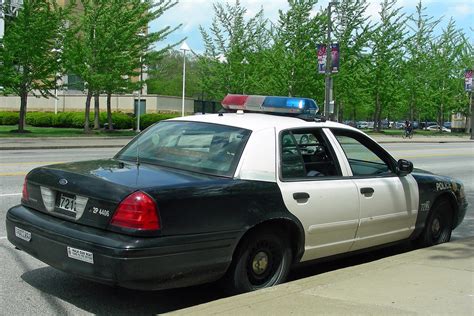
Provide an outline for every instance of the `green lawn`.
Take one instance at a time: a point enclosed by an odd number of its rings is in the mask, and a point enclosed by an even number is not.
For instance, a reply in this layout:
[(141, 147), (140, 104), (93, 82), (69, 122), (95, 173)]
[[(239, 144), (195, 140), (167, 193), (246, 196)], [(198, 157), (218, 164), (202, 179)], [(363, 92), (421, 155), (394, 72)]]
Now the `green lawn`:
[(0, 127), (0, 137), (82, 137), (80, 136), (88, 137), (92, 136), (105, 137), (128, 136), (132, 136), (136, 135), (136, 132), (129, 130), (119, 130), (110, 132), (102, 130), (94, 131), (90, 133), (86, 134), (82, 129), (70, 128), (59, 128), (37, 127), (27, 126), (26, 129), (30, 133), (16, 133), (18, 126), (14, 125), (4, 125)]

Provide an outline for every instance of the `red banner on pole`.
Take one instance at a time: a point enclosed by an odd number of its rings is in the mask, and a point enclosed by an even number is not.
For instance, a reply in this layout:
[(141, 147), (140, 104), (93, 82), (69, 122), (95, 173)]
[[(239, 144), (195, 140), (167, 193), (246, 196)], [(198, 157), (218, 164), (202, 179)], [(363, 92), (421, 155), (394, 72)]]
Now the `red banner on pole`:
[(318, 68), (318, 73), (323, 74), (325, 74), (326, 70), (326, 62), (327, 58), (326, 51), (326, 45), (324, 44), (318, 44), (317, 47)]
[(465, 91), (468, 92), (472, 92), (473, 73), (473, 70), (471, 69), (469, 69), (465, 71)]

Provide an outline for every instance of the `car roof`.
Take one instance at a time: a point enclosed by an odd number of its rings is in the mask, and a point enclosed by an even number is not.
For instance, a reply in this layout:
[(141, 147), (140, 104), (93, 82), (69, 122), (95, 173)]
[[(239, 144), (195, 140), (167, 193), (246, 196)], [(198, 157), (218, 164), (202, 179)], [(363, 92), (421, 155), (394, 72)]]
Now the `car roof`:
[(330, 121), (323, 122), (307, 121), (298, 118), (276, 115), (252, 113), (223, 113), (221, 114), (211, 114), (188, 116), (171, 119), (169, 121), (187, 121), (209, 123), (224, 125), (256, 131), (270, 128), (274, 128), (281, 130), (290, 128), (307, 127), (309, 128), (314, 127), (334, 127), (354, 130), (358, 131), (358, 130), (350, 126)]

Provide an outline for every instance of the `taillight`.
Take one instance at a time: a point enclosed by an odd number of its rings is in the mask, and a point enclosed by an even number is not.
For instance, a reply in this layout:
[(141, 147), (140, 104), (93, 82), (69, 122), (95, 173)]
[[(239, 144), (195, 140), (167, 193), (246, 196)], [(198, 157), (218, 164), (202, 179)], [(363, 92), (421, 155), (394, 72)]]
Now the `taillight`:
[(26, 200), (25, 201), (29, 199), (29, 196), (27, 188), (27, 183), (26, 176), (23, 184), (22, 195), (22, 200)]
[(144, 192), (137, 191), (128, 196), (120, 203), (115, 212), (111, 221), (112, 225), (125, 228), (143, 230), (157, 230), (161, 228), (158, 216), (158, 211), (157, 206), (154, 200)]

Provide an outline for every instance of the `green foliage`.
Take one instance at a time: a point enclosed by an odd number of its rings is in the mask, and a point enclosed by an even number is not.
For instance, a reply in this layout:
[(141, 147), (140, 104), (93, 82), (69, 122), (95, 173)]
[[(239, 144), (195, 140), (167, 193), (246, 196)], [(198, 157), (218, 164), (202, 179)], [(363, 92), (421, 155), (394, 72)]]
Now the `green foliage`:
[[(133, 127), (133, 123), (134, 119), (130, 115), (123, 113), (118, 112), (114, 112), (113, 114), (112, 112), (112, 118), (113, 124), (115, 129), (129, 129)], [(100, 122), (101, 126), (105, 126), (103, 125), (107, 123), (107, 113), (105, 112), (101, 112), (100, 115)]]
[[(31, 126), (40, 127), (80, 128), (84, 127), (84, 112), (60, 112), (57, 114), (50, 112), (29, 112), (26, 117), (26, 123)], [(118, 112), (112, 113), (112, 118), (116, 129), (131, 129), (134, 125), (134, 118), (127, 114)], [(18, 124), (19, 114), (18, 112), (7, 112), (0, 111), (0, 125), (13, 125)], [(176, 116), (172, 114), (165, 114), (154, 116), (151, 114), (155, 121)], [(102, 127), (107, 121), (107, 113), (103, 112), (100, 115), (100, 122)], [(90, 114), (90, 120), (92, 120), (92, 114)]]
[[(183, 52), (176, 50), (170, 50), (161, 58), (157, 58), (153, 60), (148, 65), (148, 72), (149, 78), (147, 82), (148, 93), (155, 94), (173, 96), (182, 96), (183, 62)], [(186, 57), (186, 91), (185, 93), (187, 97), (196, 97), (200, 96), (198, 67), (197, 58), (191, 53), (187, 52)]]
[(216, 2), (213, 7), (215, 15), (209, 32), (200, 27), (204, 43), (205, 51), (203, 55), (199, 57), (201, 95), (207, 100), (221, 100), (226, 93), (250, 93), (257, 94), (263, 92), (268, 81), (266, 76), (267, 71), (263, 72), (259, 66), (264, 61), (265, 51), (269, 46), (270, 42), (269, 33), (266, 27), (267, 23), (262, 10), (246, 20), (247, 11), (238, 0), (233, 5)]
[(3, 47), (0, 52), (0, 86), (5, 87), (3, 92), (20, 96), (21, 100), (20, 111), (19, 130), (22, 131), (25, 120), (28, 93), (39, 94), (44, 97), (52, 96), (51, 91), (55, 88), (57, 75), (61, 70), (61, 53), (62, 39), (65, 17), (69, 11), (59, 8), (55, 1), (24, 0), (23, 4), (16, 17), (7, 19), (5, 33), (2, 43)]
[[(85, 115), (85, 130), (88, 130), (88, 116), (91, 97), (106, 92), (109, 100), (112, 93), (122, 93), (140, 89), (142, 82), (134, 79), (139, 75), (144, 64), (147, 64), (149, 57), (159, 55), (163, 52), (155, 52), (151, 53), (152, 45), (164, 38), (176, 29), (169, 26), (163, 28), (155, 32), (147, 32), (149, 23), (160, 17), (167, 10), (176, 5), (177, 1), (173, 0), (154, 1), (150, 0), (80, 0), (84, 8), (83, 13), (72, 18), (67, 34), (64, 49), (67, 70), (79, 76), (86, 83), (85, 87), (88, 91)], [(99, 126), (98, 103), (95, 109), (95, 127)], [(111, 113), (110, 106), (106, 110)]]
[(14, 125), (18, 124), (19, 120), (19, 113), (17, 112), (0, 112), (0, 125)]
[(271, 74), (271, 80), (273, 87), (272, 94), (294, 96), (302, 96), (316, 98), (322, 94), (324, 90), (324, 77), (317, 72), (316, 44), (323, 42), (325, 27), (327, 18), (320, 12), (312, 17), (313, 9), (318, 0), (288, 0), (289, 8), (287, 12), (279, 11), (279, 20), (274, 30), (273, 37), (274, 44), (270, 52), (270, 64), (273, 70)]

